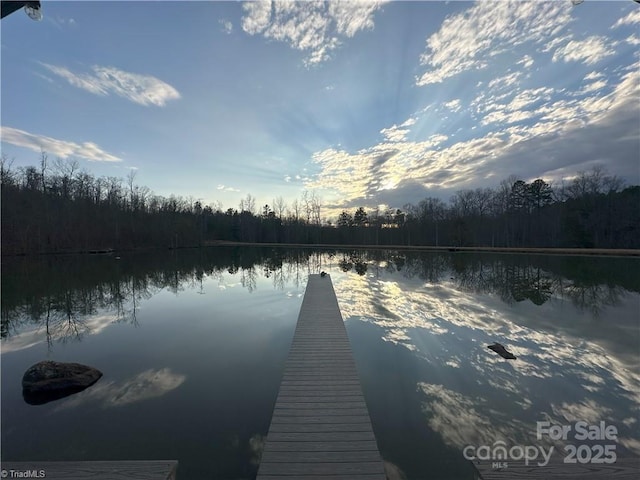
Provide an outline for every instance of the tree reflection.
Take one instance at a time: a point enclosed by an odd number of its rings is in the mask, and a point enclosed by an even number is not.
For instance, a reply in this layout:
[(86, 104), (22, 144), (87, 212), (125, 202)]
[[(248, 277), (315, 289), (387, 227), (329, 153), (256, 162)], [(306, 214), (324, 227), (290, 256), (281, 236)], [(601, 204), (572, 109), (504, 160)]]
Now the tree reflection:
[(353, 269), (358, 275), (363, 276), (368, 272), (368, 263), (371, 259), (371, 252), (359, 251), (352, 251), (348, 253), (344, 252), (342, 257), (338, 264), (340, 269), (344, 272), (348, 272)]
[(590, 312), (594, 318), (599, 318), (603, 310), (607, 307), (617, 305), (624, 294), (624, 289), (616, 285), (582, 285), (571, 283), (564, 287), (565, 294), (578, 309), (585, 311)]
[(528, 301), (535, 305), (543, 305), (555, 296), (568, 298), (578, 308), (598, 318), (604, 308), (618, 304), (627, 291), (639, 292), (638, 268), (628, 263), (638, 263), (638, 259), (479, 254), (382, 250), (308, 249), (237, 247), (219, 247), (199, 250), (133, 254), (120, 260), (110, 257), (81, 256), (33, 258), (8, 258), (2, 262), (2, 281), (1, 336), (8, 339), (23, 325), (34, 324), (44, 329), (50, 348), (57, 342), (77, 341), (101, 326), (92, 324), (87, 320), (102, 312), (109, 312), (110, 321), (130, 323), (136, 327), (139, 304), (165, 289), (177, 295), (187, 288), (203, 292), (204, 279), (240, 274), (240, 284), (250, 292), (255, 291), (259, 277), (272, 279), (274, 288), (283, 291), (288, 284), (297, 287), (303, 284), (309, 274), (336, 269), (346, 274), (363, 276), (370, 270), (378, 277), (384, 272), (411, 278), (419, 278), (433, 284), (452, 281), (462, 290), (495, 295), (507, 304)]

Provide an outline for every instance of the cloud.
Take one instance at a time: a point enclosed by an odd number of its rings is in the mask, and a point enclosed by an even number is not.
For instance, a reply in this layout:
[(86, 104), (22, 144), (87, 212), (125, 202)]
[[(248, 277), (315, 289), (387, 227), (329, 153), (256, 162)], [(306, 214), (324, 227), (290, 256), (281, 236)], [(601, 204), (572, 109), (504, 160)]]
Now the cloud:
[(49, 16), (45, 16), (46, 21), (54, 24), (57, 28), (62, 29), (66, 26), (73, 27), (77, 25), (76, 19), (69, 17), (71, 18), (64, 18), (60, 16), (54, 16), (56, 17)]
[(511, 73), (491, 80), (488, 85), (489, 88), (493, 88), (497, 87), (504, 88), (510, 87), (518, 83), (523, 74), (522, 72), (518, 71)]
[(621, 26), (626, 25), (640, 24), (640, 10), (636, 9), (631, 11), (628, 15), (620, 19), (611, 27), (612, 29), (617, 28)]
[(49, 153), (62, 158), (75, 157), (83, 158), (90, 161), (115, 162), (123, 161), (122, 159), (101, 149), (98, 145), (92, 142), (84, 142), (80, 144), (73, 142), (55, 139), (50, 137), (34, 134), (21, 130), (10, 127), (2, 126), (1, 135), (2, 142), (29, 149), (38, 152), (45, 151)]
[(625, 39), (625, 43), (626, 42), (631, 45), (634, 46), (640, 45), (640, 38), (639, 38), (635, 35), (631, 35)]
[(516, 63), (519, 65), (523, 65), (524, 68), (529, 68), (532, 64), (533, 66), (534, 61), (532, 57), (528, 55), (525, 55), (521, 60)]
[(105, 96), (113, 93), (138, 104), (146, 106), (150, 105), (165, 106), (167, 101), (181, 98), (179, 92), (172, 86), (152, 76), (126, 72), (113, 67), (99, 66), (95, 65), (91, 67), (92, 73), (74, 73), (64, 67), (41, 63), (47, 70), (64, 79), (74, 86), (85, 90), (96, 95)]
[[(597, 164), (614, 166), (613, 173), (632, 183), (638, 182), (637, 158), (640, 153), (640, 119), (637, 114), (640, 91), (640, 62), (633, 63), (627, 50), (613, 51), (622, 42), (591, 33), (580, 41), (562, 33), (570, 20), (563, 8), (553, 2), (479, 2), (462, 13), (446, 18), (438, 33), (428, 38), (429, 50), (421, 60), (431, 67), (418, 83), (425, 84), (481, 67), (476, 61), (486, 63), (487, 72), (464, 75), (460, 80), (471, 86), (460, 93), (459, 83), (444, 84), (433, 90), (432, 104), (416, 111), (410, 124), (391, 124), (378, 130), (384, 138), (355, 152), (337, 146), (319, 151), (311, 156), (319, 171), (305, 183), (306, 187), (324, 190), (325, 203), (337, 209), (355, 206), (372, 207), (379, 203), (388, 203), (395, 208), (429, 195), (445, 199), (456, 189), (494, 186), (513, 173), (526, 179), (541, 178), (557, 180), (569, 173), (588, 169)], [(525, 53), (516, 49), (508, 62), (492, 55), (492, 51), (524, 43)], [(613, 54), (617, 67), (612, 70), (605, 65), (597, 70), (588, 67)], [(565, 62), (580, 62), (572, 67), (568, 76)], [(484, 14), (499, 26), (490, 25), (480, 14)], [(534, 62), (546, 70), (531, 68)]]
[[(311, 159), (322, 169), (320, 173), (306, 182), (305, 186), (309, 188), (324, 188), (333, 191), (346, 202), (362, 199), (370, 199), (379, 191), (397, 188), (407, 178), (422, 178), (429, 159), (435, 160), (435, 164), (447, 161), (439, 156), (433, 148), (447, 140), (448, 136), (439, 134), (421, 142), (412, 142), (399, 140), (395, 142), (389, 142), (388, 134), (384, 142), (352, 154), (346, 151), (331, 148), (315, 153)], [(399, 129), (391, 127), (389, 130), (397, 133)]]
[(604, 74), (600, 72), (592, 71), (584, 77), (584, 80), (595, 80), (600, 79), (604, 77)]
[(238, 189), (227, 186), (220, 184), (217, 186), (217, 190), (220, 190), (228, 192), (240, 192), (240, 190)]
[(448, 102), (445, 102), (444, 105), (445, 107), (454, 112), (458, 112), (461, 108), (461, 100), (459, 99), (455, 99)]
[(426, 44), (426, 51), (421, 55), (420, 64), (428, 70), (416, 79), (417, 86), (438, 83), (466, 71), (483, 69), (488, 66), (488, 58), (526, 42), (540, 43), (551, 38), (556, 38), (559, 31), (571, 21), (570, 10), (561, 2), (551, 2), (488, 1), (475, 3), (473, 7), (445, 19), (439, 31), (428, 37)]
[(528, 119), (535, 116), (535, 109), (530, 108), (534, 104), (543, 101), (548, 101), (553, 93), (555, 89), (547, 87), (542, 87), (535, 89), (528, 89), (521, 91), (513, 97), (509, 103), (495, 103), (485, 102), (484, 109), (487, 114), (482, 116), (481, 124), (486, 125), (492, 123), (497, 123), (508, 124)]
[(242, 29), (250, 35), (261, 35), (266, 38), (288, 43), (293, 48), (307, 53), (304, 63), (309, 66), (321, 63), (329, 59), (332, 52), (339, 47), (345, 38), (350, 38), (360, 31), (370, 30), (374, 27), (373, 16), (384, 2), (378, 1), (359, 1), (339, 0), (328, 2), (321, 1), (293, 2), (286, 0), (269, 1), (247, 2), (243, 4), (244, 15), (242, 19)]
[(410, 131), (407, 129), (403, 129), (395, 125), (391, 126), (393, 127), (383, 129), (379, 132), (383, 134), (387, 141), (393, 142), (402, 141), (406, 140), (406, 136)]
[(552, 60), (555, 62), (562, 60), (565, 62), (576, 61), (591, 65), (596, 63), (606, 57), (615, 53), (606, 43), (606, 38), (597, 36), (592, 36), (580, 41), (571, 41), (563, 47), (557, 49), (554, 54)]
[(596, 72), (586, 74), (582, 89), (571, 92), (549, 86), (504, 89), (506, 83), (515, 85), (517, 76), (501, 78), (468, 103), (472, 123), (479, 126), (476, 136), (455, 142), (443, 133), (433, 134), (423, 141), (407, 141), (407, 129), (397, 125), (382, 129), (384, 140), (354, 153), (340, 148), (330, 148), (315, 153), (311, 158), (320, 170), (304, 186), (326, 190), (327, 204), (368, 206), (391, 201), (394, 207), (416, 201), (429, 190), (431, 195), (463, 188), (494, 186), (512, 173), (528, 178), (556, 178), (560, 171), (587, 169), (593, 161), (616, 165), (616, 174), (637, 179), (637, 161), (639, 150), (637, 99), (640, 95), (640, 70), (637, 63), (606, 79)]
[(414, 118), (410, 118), (398, 126), (394, 124), (394, 125), (388, 128), (383, 128), (380, 132), (385, 138), (387, 141), (394, 142), (405, 141), (407, 135), (411, 130), (407, 128), (415, 124), (417, 120)]
[(220, 19), (219, 22), (222, 28), (222, 31), (227, 34), (231, 34), (233, 31), (233, 25), (231, 21), (223, 19)]
[(585, 94), (597, 91), (602, 89), (606, 87), (607, 85), (607, 81), (605, 80), (598, 80), (587, 85), (578, 93), (583, 94)]

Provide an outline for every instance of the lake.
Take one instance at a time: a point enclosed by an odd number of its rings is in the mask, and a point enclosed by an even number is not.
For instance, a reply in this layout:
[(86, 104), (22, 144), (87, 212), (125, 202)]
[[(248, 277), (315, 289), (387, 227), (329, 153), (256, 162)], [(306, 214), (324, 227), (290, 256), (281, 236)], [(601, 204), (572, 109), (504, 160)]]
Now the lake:
[[(218, 247), (209, 249), (102, 255), (2, 259), (2, 369), (2, 459), (8, 461), (178, 459), (178, 479), (254, 479), (309, 273), (330, 272), (347, 329), (378, 444), (390, 478), (425, 479), (472, 478), (472, 468), (462, 451), (467, 446), (492, 445), (500, 439), (511, 445), (564, 445), (547, 436), (536, 440), (537, 422), (574, 426), (578, 420), (594, 426), (602, 421), (617, 428), (616, 455), (640, 455), (640, 258), (367, 250), (329, 250), (241, 247)], [(100, 369), (105, 376), (83, 392), (41, 405), (29, 405), (22, 396), (21, 379), (28, 366), (45, 359), (83, 363)], [(497, 341), (518, 357), (508, 361), (486, 348)]]

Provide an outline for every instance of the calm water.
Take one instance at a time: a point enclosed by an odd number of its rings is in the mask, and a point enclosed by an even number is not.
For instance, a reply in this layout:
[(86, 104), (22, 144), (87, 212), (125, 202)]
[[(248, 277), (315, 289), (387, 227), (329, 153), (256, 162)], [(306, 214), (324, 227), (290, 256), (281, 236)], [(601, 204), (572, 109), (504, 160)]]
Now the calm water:
[[(471, 467), (461, 453), (466, 445), (491, 445), (500, 438), (512, 445), (534, 445), (537, 420), (569, 425), (580, 419), (595, 424), (602, 420), (618, 428), (617, 455), (640, 455), (640, 259), (377, 251), (366, 252), (239, 248), (103, 256), (2, 260), (2, 460), (87, 460), (178, 459), (180, 480), (205, 478), (254, 479), (309, 272), (330, 271), (348, 331), (380, 450), (392, 478), (423, 479), (471, 478)], [(29, 365), (45, 359), (86, 363), (105, 373), (98, 383), (81, 393), (39, 406), (27, 405), (21, 394), (21, 377)], [(497, 340), (519, 357), (507, 362), (485, 347)]]

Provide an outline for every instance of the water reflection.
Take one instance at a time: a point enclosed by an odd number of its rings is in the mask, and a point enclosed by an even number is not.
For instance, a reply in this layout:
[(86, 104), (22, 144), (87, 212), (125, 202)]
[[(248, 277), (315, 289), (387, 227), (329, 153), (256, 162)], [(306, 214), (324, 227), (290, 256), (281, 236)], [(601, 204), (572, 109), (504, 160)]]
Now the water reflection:
[[(619, 432), (618, 455), (640, 454), (640, 436), (636, 420), (640, 409), (639, 327), (640, 299), (637, 288), (638, 260), (611, 259), (608, 272), (600, 259), (584, 259), (585, 266), (575, 270), (576, 262), (541, 258), (518, 259), (514, 258), (482, 258), (458, 255), (448, 259), (428, 258), (419, 263), (407, 257), (399, 270), (396, 257), (370, 263), (368, 276), (347, 275), (336, 282), (335, 288), (344, 318), (375, 325), (384, 341), (410, 352), (412, 361), (395, 367), (412, 371), (415, 360), (420, 365), (412, 379), (418, 390), (425, 424), (449, 446), (459, 451), (467, 445), (490, 445), (499, 440), (515, 445), (554, 443), (560, 448), (564, 443), (535, 438), (536, 422), (543, 420), (565, 425), (585, 421), (596, 424), (602, 420), (617, 427)], [(501, 342), (518, 357), (508, 362), (486, 348), (494, 342)], [(389, 400), (383, 409), (406, 408), (406, 400)], [(605, 273), (602, 277), (591, 275), (593, 270)]]
[[(167, 305), (194, 292), (204, 301), (222, 292), (228, 299), (237, 291), (259, 297), (267, 284), (285, 299), (298, 298), (308, 274), (329, 271), (347, 325), (383, 457), (396, 478), (422, 478), (435, 471), (438, 478), (452, 478), (463, 469), (462, 447), (469, 444), (491, 444), (501, 439), (512, 445), (551, 442), (534, 440), (536, 420), (567, 424), (580, 420), (595, 423), (603, 419), (619, 428), (619, 452), (640, 454), (637, 417), (640, 410), (640, 327), (640, 263), (639, 259), (350, 250), (328, 250), (261, 248), (215, 248), (202, 250), (123, 255), (121, 259), (77, 257), (9, 260), (2, 263), (2, 355), (27, 350), (45, 342), (51, 351), (67, 342), (86, 340), (116, 324), (144, 327), (144, 315), (138, 315), (152, 298), (168, 294)], [(184, 368), (165, 363), (172, 368), (150, 368), (124, 376), (125, 380), (108, 380), (55, 406), (60, 412), (88, 404), (115, 409), (191, 388)], [(268, 422), (268, 418), (245, 424), (242, 434), (225, 432), (225, 448), (242, 449), (251, 465), (258, 465)], [(220, 369), (219, 376), (233, 386), (251, 370), (243, 364), (226, 373), (227, 354), (188, 343), (183, 366), (198, 364), (198, 355), (218, 355), (206, 367)], [(509, 362), (486, 348), (497, 341), (518, 357)], [(266, 332), (253, 347), (271, 351)], [(218, 349), (224, 353), (226, 337), (220, 337)], [(270, 387), (275, 391), (280, 372), (274, 367), (276, 380)], [(283, 359), (288, 344), (280, 338)], [(234, 305), (220, 314), (234, 314)]]
[(382, 273), (400, 273), (405, 280), (419, 279), (436, 288), (449, 288), (454, 292), (470, 292), (496, 295), (507, 304), (529, 301), (538, 307), (558, 297), (568, 299), (578, 308), (598, 318), (606, 307), (617, 305), (628, 291), (640, 292), (640, 281), (626, 259), (506, 255), (453, 254), (355, 250), (334, 250), (217, 248), (169, 254), (145, 254), (125, 256), (118, 262), (111, 257), (52, 257), (44, 259), (5, 259), (2, 265), (2, 338), (8, 338), (23, 322), (32, 322), (43, 326), (50, 341), (76, 339), (91, 332), (84, 320), (104, 308), (116, 313), (114, 321), (135, 323), (138, 305), (163, 289), (176, 293), (199, 286), (201, 294), (203, 278), (219, 278), (224, 289), (223, 275), (240, 273), (240, 284), (250, 292), (255, 291), (259, 269), (261, 275), (272, 280), (275, 289), (283, 289), (286, 284), (298, 285), (306, 280), (306, 275), (334, 265), (341, 272), (353, 272), (362, 277), (371, 272), (378, 279)]
[(109, 381), (97, 384), (92, 388), (62, 402), (57, 406), (57, 410), (74, 408), (84, 404), (100, 405), (104, 408), (113, 407), (118, 407), (139, 402), (153, 398), (160, 397), (177, 388), (185, 381), (187, 376), (173, 372), (168, 368), (161, 369), (148, 369), (123, 382)]

